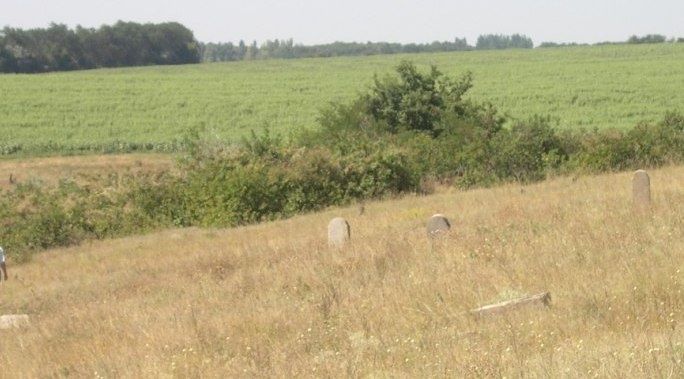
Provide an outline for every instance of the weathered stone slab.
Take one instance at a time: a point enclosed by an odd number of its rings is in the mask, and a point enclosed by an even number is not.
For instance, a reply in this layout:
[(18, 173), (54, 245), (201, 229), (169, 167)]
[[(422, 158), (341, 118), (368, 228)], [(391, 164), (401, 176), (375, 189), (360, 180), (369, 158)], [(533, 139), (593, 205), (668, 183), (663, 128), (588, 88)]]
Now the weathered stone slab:
[(440, 214), (434, 214), (428, 221), (426, 227), (427, 233), (429, 237), (435, 237), (447, 233), (450, 229), (451, 226), (449, 221), (444, 215)]
[(4, 315), (0, 316), (0, 329), (5, 329), (18, 328), (25, 327), (29, 325), (29, 316), (25, 314), (19, 314), (15, 315)]
[(545, 292), (540, 294), (511, 300), (481, 307), (470, 311), (472, 315), (483, 316), (497, 314), (520, 308), (537, 305), (538, 306), (550, 306), (551, 296), (549, 292)]
[(328, 225), (328, 242), (329, 246), (334, 247), (341, 247), (347, 244), (350, 240), (351, 236), (349, 223), (343, 218), (338, 217), (331, 220)]
[(632, 181), (633, 191), (633, 200), (635, 205), (640, 208), (646, 208), (650, 206), (651, 202), (650, 178), (647, 172), (643, 170), (637, 170), (634, 174)]

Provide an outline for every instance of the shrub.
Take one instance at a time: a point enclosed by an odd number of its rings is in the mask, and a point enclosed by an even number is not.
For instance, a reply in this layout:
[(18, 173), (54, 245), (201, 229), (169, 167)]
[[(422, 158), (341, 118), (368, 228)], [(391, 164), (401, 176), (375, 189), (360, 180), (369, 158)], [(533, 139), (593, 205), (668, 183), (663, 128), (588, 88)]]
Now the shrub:
[[(327, 206), (347, 203), (354, 199), (376, 197), (391, 193), (399, 193), (417, 188), (418, 178), (412, 175), (407, 160), (399, 151), (378, 149), (371, 152), (362, 145), (355, 146), (353, 151), (340, 152), (323, 148), (294, 148), (269, 142), (255, 154), (254, 145), (257, 141), (253, 140), (242, 148), (209, 164), (194, 163), (193, 167), (199, 167), (174, 184), (181, 193), (185, 210), (184, 224), (217, 225), (235, 225), (282, 217)], [(157, 198), (156, 202), (166, 203)]]
[[(78, 185), (69, 181), (63, 181), (53, 189), (40, 183), (19, 184), (13, 191), (7, 191), (1, 194), (0, 199), (2, 226), (0, 230), (0, 240), (19, 261), (30, 259), (30, 252), (58, 246), (68, 246), (86, 239), (105, 238), (144, 232), (160, 225), (155, 218), (149, 216), (140, 209), (128, 205), (131, 194), (126, 185), (118, 186), (114, 184), (120, 178), (98, 177), (95, 182), (84, 185)], [(112, 189), (109, 191), (100, 191), (104, 188)]]
[(363, 95), (348, 105), (333, 105), (322, 114), (321, 121), (322, 130), (327, 134), (340, 135), (341, 132), (356, 131), (365, 131), (386, 132), (394, 134), (406, 131), (421, 131), (435, 136), (440, 133), (440, 121), (446, 114), (453, 114), (463, 118), (476, 113), (477, 106), (464, 100), (463, 96), (472, 86), (472, 78), (470, 72), (455, 80), (444, 75), (433, 65), (429, 73), (421, 73), (412, 63), (404, 61), (397, 68), (397, 77), (376, 78), (368, 93)]
[(577, 133), (574, 150), (570, 158), (569, 166), (571, 170), (594, 172), (613, 171), (649, 167), (654, 167), (670, 163), (684, 162), (684, 118), (681, 114), (672, 112), (667, 114), (661, 122), (655, 123), (641, 123), (629, 131), (615, 130), (609, 130)]
[(540, 117), (534, 117), (528, 121), (515, 123), (510, 130), (504, 130), (496, 134), (492, 141), (491, 156), (491, 168), (498, 179), (503, 181), (512, 179), (517, 181), (526, 182), (543, 179), (548, 171), (557, 169), (562, 161), (567, 159), (567, 154), (564, 150), (559, 137), (554, 129), (550, 126), (549, 119)]

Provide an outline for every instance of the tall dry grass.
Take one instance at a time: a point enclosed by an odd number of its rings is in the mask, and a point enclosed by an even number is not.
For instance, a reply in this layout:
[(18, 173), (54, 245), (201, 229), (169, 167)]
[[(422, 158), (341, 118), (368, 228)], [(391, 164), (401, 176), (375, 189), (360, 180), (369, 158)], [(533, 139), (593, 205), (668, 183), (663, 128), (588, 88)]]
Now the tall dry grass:
[[(54, 377), (77, 376), (114, 377), (317, 377), (321, 376), (384, 377), (684, 377), (684, 166), (652, 171), (653, 211), (639, 214), (631, 205), (630, 173), (554, 180), (522, 188), (515, 186), (464, 192), (448, 191), (429, 197), (411, 197), (367, 204), (363, 216), (353, 206), (256, 226), (224, 230), (169, 230), (158, 234), (93, 243), (43, 253), (26, 265), (9, 267), (11, 279), (0, 287), (0, 313), (30, 313), (33, 325), (26, 329), (0, 331), (0, 377)], [(553, 299), (549, 309), (526, 309), (487, 319), (473, 319), (466, 311), (479, 305), (544, 290), (550, 291)], [(353, 245), (339, 252), (326, 247), (326, 221), (339, 214), (352, 224)], [(439, 212), (451, 217), (453, 233), (430, 249), (423, 226), (427, 216)]]
[[(135, 174), (146, 172), (159, 172), (167, 170), (173, 170), (173, 158), (169, 155), (151, 154), (122, 154), (100, 155), (63, 156), (11, 159), (0, 159), (0, 190), (11, 188), (14, 184), (38, 181), (52, 185), (56, 184), (61, 180), (74, 180), (79, 181), (84, 177), (101, 174), (128, 172)], [(12, 175), (14, 183), (9, 180)]]

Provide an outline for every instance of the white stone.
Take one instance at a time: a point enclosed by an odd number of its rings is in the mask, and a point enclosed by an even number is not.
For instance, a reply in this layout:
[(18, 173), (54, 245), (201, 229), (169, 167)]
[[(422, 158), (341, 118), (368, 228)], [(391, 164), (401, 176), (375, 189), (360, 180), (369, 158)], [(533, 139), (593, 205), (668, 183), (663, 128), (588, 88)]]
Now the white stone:
[(334, 247), (342, 247), (350, 241), (351, 234), (350, 233), (350, 225), (345, 219), (340, 217), (336, 217), (329, 222), (328, 227), (328, 242), (329, 246)]
[(25, 314), (19, 314), (15, 315), (4, 315), (0, 316), (0, 329), (4, 329), (19, 328), (24, 327), (29, 325), (29, 316)]

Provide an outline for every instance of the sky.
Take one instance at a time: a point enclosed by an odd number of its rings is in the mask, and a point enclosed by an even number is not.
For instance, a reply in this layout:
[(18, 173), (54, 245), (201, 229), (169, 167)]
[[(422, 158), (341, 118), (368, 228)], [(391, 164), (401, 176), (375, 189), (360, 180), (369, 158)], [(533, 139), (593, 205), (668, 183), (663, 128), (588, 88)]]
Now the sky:
[(531, 37), (536, 44), (546, 41), (590, 43), (605, 41), (625, 41), (630, 35), (662, 34), (668, 37), (684, 37), (684, 0), (481, 0), (420, 0), (254, 0), (248, 1), (218, 0), (0, 0), (0, 27), (8, 26), (23, 28), (46, 27), (52, 22), (90, 27), (114, 23), (118, 20), (142, 22), (156, 22), (177, 21), (191, 29), (200, 42), (229, 42), (293, 38), (296, 43), (313, 44), (341, 41), (351, 42), (382, 41), (408, 43), (412, 42), (421, 43), (466, 37), (470, 44), (474, 44), (479, 34), (507, 34), (520, 33)]

